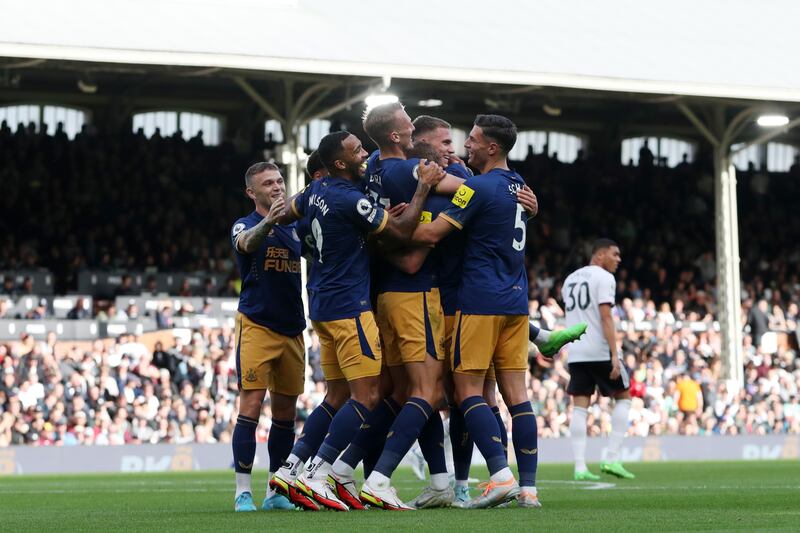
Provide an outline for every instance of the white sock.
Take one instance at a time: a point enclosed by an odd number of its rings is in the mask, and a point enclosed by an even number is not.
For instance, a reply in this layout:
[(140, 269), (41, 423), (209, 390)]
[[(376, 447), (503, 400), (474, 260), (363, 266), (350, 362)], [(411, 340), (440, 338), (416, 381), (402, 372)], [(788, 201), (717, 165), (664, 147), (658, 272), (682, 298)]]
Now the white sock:
[(532, 494), (534, 496), (538, 495), (537, 494), (537, 489), (535, 486), (531, 487), (532, 486), (523, 486), (525, 487), (521, 487), (521, 492), (526, 493)]
[(333, 473), (344, 481), (352, 481), (354, 478), (354, 471), (355, 469), (345, 462), (340, 458), (333, 463), (332, 468)]
[(430, 476), (431, 478), (430, 486), (435, 490), (439, 491), (447, 489), (449, 486), (449, 475), (446, 473), (440, 473), (438, 474), (433, 474)]
[(331, 469), (331, 465), (319, 457), (315, 457), (311, 467), (308, 471), (306, 477), (310, 479), (326, 480), (329, 473)]
[(291, 453), (278, 471), (283, 477), (293, 480), (297, 478), (299, 471), (302, 462), (299, 457)]
[(458, 487), (464, 487), (468, 488), (469, 487), (468, 480), (455, 480), (455, 486)]
[(251, 474), (245, 473), (241, 473), (237, 472), (235, 475), (236, 481), (236, 490), (235, 497), (238, 498), (241, 494), (245, 492), (250, 492), (252, 495), (251, 484)]
[(502, 483), (507, 481), (513, 478), (513, 475), (509, 467), (506, 467), (490, 476), (491, 481), (498, 483)]
[(540, 347), (550, 341), (551, 331), (540, 328), (537, 336), (533, 341), (536, 346)]
[(389, 488), (391, 481), (388, 477), (374, 470), (367, 479), (366, 482), (370, 487), (380, 490), (385, 490)]
[(582, 472), (587, 470), (585, 459), (585, 455), (587, 440), (587, 408), (574, 406), (569, 427), (575, 462), (575, 472)]
[(619, 461), (620, 450), (622, 442), (627, 431), (629, 411), (631, 406), (631, 399), (623, 399), (621, 400), (616, 400), (611, 417), (611, 431), (609, 439), (607, 458), (608, 462), (614, 462)]

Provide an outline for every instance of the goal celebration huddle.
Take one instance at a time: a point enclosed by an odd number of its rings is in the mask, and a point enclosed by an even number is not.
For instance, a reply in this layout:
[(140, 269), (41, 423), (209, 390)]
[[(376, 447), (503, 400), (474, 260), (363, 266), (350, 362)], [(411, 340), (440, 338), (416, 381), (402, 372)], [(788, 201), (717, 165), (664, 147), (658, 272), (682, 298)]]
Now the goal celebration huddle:
[[(586, 411), (595, 388), (616, 400), (612, 423), (626, 424), (630, 400), (627, 376), (618, 359), (610, 309), (614, 304), (614, 276), (621, 255), (615, 242), (602, 238), (594, 247), (591, 265), (574, 273), (564, 288), (568, 328), (557, 331), (541, 330), (528, 320), (528, 285), (525, 261), (527, 223), (538, 213), (537, 198), (520, 175), (508, 166), (507, 156), (517, 140), (514, 122), (500, 115), (478, 115), (466, 141), (467, 164), (456, 156), (448, 122), (425, 114), (412, 121), (399, 102), (373, 107), (364, 116), (363, 129), (379, 149), (369, 155), (358, 137), (343, 130), (325, 136), (307, 163), (311, 184), (289, 199), (279, 167), (267, 162), (252, 165), (245, 174), (246, 195), (254, 201), (254, 211), (232, 224), (231, 238), (242, 281), (235, 336), (240, 405), (232, 442), (236, 481), (235, 510), (242, 511), (301, 508), (308, 510), (408, 510), (439, 507), (488, 508), (513, 502), (522, 507), (541, 507), (536, 486), (538, 457), (537, 424), (526, 386), (529, 340), (548, 358), (572, 341), (580, 347), (568, 363), (572, 378), (568, 391), (580, 416), (574, 418), (575, 479), (595, 479), (585, 466)], [(297, 440), (294, 425), (297, 396), (303, 392), (305, 367), (303, 337), (306, 322), (301, 295), (307, 289), (311, 327), (318, 333), (327, 392), (324, 401), (310, 414)], [(414, 500), (402, 502), (392, 486), (392, 474), (416, 441), (428, 466), (430, 483)], [(273, 417), (268, 442), (270, 478), (265, 496), (258, 507), (251, 486), (258, 419), (268, 390)], [(472, 495), (467, 483), (474, 445), (484, 458), (491, 477)], [(608, 460), (600, 470), (619, 477), (632, 477), (617, 459), (624, 428), (610, 433)], [(506, 429), (497, 406), (498, 389), (510, 411), (516, 475), (509, 465)], [(455, 475), (454, 487), (445, 460), (442, 409), (448, 409)], [(301, 256), (309, 258), (308, 286), (301, 283)], [(354, 472), (362, 464), (366, 478), (358, 485)]]

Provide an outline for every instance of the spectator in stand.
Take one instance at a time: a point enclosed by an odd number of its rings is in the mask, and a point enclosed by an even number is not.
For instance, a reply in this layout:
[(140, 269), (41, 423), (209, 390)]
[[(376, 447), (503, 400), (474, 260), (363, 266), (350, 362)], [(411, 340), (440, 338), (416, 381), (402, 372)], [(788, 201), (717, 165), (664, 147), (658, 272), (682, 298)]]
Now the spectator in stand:
[(67, 314), (67, 318), (71, 320), (80, 320), (87, 319), (91, 318), (91, 311), (89, 307), (88, 299), (81, 297), (76, 299), (75, 305), (73, 307)]

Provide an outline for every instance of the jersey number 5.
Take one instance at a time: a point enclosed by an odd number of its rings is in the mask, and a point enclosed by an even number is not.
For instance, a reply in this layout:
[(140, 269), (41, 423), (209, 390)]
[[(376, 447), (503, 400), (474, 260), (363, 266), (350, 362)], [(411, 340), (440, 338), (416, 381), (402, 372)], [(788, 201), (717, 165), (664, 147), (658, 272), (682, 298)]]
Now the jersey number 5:
[(582, 310), (587, 309), (591, 302), (590, 297), (588, 283), (585, 281), (578, 286), (578, 291), (577, 300), (574, 293), (577, 283), (569, 283), (567, 286), (568, 292), (567, 296), (570, 300), (565, 307), (566, 311), (571, 311), (575, 309), (577, 303), (578, 308)]
[(523, 218), (524, 210), (522, 204), (517, 204), (517, 210), (515, 218), (515, 230), (520, 228), (521, 232), (521, 237), (520, 241), (515, 238), (512, 242), (512, 246), (514, 250), (519, 251), (524, 250), (526, 241), (526, 222)]
[(323, 235), (321, 226), (317, 218), (314, 218), (311, 223), (311, 228), (319, 258), (319, 262), (322, 263), (323, 261), (322, 253), (323, 241)]

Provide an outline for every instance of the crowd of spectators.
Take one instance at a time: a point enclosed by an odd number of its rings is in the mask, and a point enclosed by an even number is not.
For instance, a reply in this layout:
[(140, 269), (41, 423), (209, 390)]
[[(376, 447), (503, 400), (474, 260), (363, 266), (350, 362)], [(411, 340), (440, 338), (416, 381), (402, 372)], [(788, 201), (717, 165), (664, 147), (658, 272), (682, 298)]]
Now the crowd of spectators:
[[(632, 435), (800, 433), (800, 368), (797, 359), (800, 248), (793, 243), (791, 204), (784, 199), (800, 195), (798, 168), (787, 174), (768, 174), (752, 169), (739, 175), (742, 293), (742, 322), (745, 328), (745, 384), (730, 389), (721, 376), (720, 338), (713, 325), (716, 314), (712, 177), (704, 161), (668, 168), (660, 163), (626, 167), (583, 156), (567, 165), (546, 154), (532, 154), (517, 167), (539, 195), (541, 213), (528, 229), (528, 260), (531, 317), (546, 327), (558, 327), (560, 282), (570, 270), (586, 262), (586, 248), (595, 237), (611, 236), (621, 244), (623, 263), (617, 275), (618, 306), (614, 310), (623, 327), (620, 335), (626, 364), (631, 371), (633, 404), (630, 431)], [(250, 208), (240, 192), (240, 174), (249, 162), (227, 146), (208, 147), (177, 137), (145, 139), (143, 135), (96, 136), (85, 130), (74, 141), (2, 127), (0, 131), (0, 180), (9, 187), (0, 204), (5, 213), (0, 244), (0, 269), (48, 268), (55, 273), (61, 291), (70, 289), (80, 268), (158, 271), (169, 270), (231, 272), (232, 268), (228, 224)], [(120, 444), (130, 442), (224, 442), (229, 440), (237, 402), (232, 331), (202, 329), (151, 350), (129, 337), (79, 347), (30, 337), (0, 346), (0, 444)], [(551, 362), (533, 354), (529, 384), (544, 439), (564, 435), (568, 429), (570, 408), (566, 392), (568, 350)], [(298, 426), (324, 395), (317, 344), (309, 347), (308, 391), (298, 401)], [(601, 400), (590, 412), (591, 435), (610, 431), (608, 402)], [(264, 440), (269, 430), (269, 404), (265, 405), (258, 438)]]

